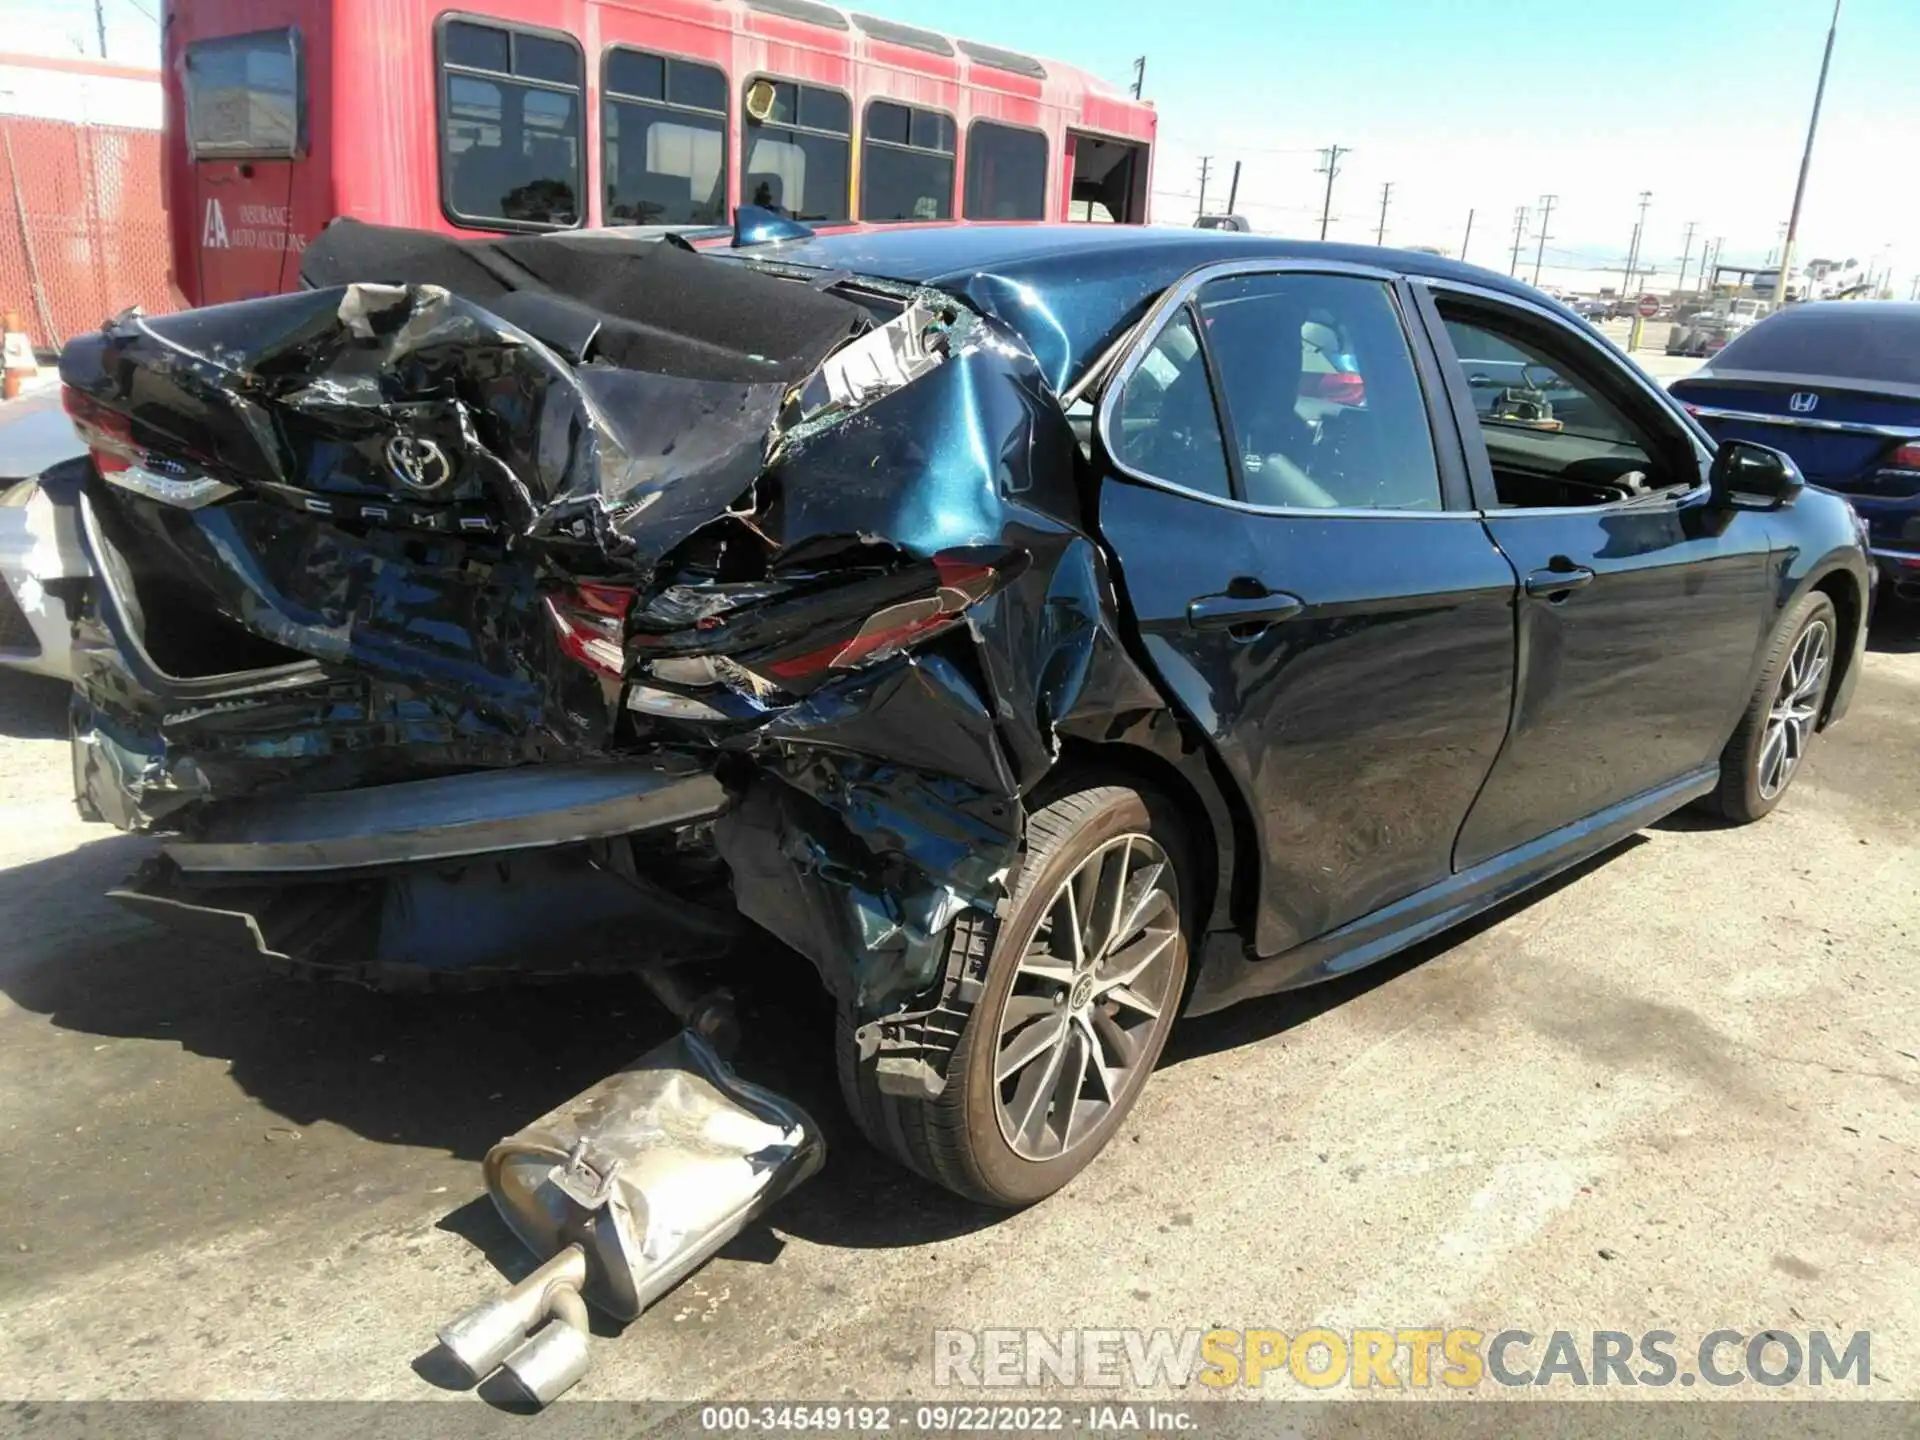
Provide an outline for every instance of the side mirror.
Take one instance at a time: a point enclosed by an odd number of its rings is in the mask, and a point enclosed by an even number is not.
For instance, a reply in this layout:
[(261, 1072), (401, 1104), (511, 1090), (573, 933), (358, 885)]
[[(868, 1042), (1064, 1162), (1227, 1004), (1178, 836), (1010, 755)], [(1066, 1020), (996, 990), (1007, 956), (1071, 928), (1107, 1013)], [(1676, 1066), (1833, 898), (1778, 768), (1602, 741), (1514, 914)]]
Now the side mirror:
[(1776, 510), (1792, 505), (1806, 485), (1796, 461), (1781, 451), (1747, 441), (1725, 440), (1720, 443), (1708, 477), (1715, 502), (1735, 509)]

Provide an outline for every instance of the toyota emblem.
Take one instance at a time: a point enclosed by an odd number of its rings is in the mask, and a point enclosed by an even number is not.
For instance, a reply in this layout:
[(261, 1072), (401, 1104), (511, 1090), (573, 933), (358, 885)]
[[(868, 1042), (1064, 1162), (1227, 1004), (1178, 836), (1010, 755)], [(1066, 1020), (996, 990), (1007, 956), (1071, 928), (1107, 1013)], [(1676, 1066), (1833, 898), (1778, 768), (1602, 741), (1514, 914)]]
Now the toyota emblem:
[(421, 494), (435, 492), (452, 478), (452, 465), (442, 447), (434, 440), (397, 434), (388, 440), (384, 451), (387, 464), (394, 477), (406, 488)]

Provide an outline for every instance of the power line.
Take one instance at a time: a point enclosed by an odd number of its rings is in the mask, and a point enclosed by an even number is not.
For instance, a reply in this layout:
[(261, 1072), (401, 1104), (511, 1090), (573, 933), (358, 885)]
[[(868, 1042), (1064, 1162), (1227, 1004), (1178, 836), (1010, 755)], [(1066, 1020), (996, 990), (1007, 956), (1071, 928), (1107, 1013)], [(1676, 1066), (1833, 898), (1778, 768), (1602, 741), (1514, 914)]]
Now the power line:
[(155, 25), (160, 23), (157, 16), (138, 0), (125, 0), (125, 2)]
[(1553, 209), (1558, 197), (1550, 194), (1542, 197), (1543, 212), (1541, 217), (1535, 268), (1531, 282), (1538, 287), (1545, 251), (1545, 242), (1550, 237), (1547, 230)]
[(1650, 205), (1652, 192), (1644, 190), (1640, 193), (1638, 202), (1640, 217), (1634, 227), (1629, 249), (1623, 281), (1622, 293), (1623, 297), (1632, 289), (1643, 236), (1646, 211)]
[(1339, 172), (1339, 161), (1342, 154), (1351, 154), (1351, 148), (1335, 144), (1319, 152), (1324, 158), (1323, 164), (1315, 172), (1327, 175), (1327, 182), (1321, 215), (1319, 240), (1325, 241), (1330, 216), (1334, 180)]
[[(1693, 238), (1697, 227), (1698, 221), (1689, 221), (1687, 224), (1676, 290), (1685, 293), (1686, 274), (1692, 249)], [(1704, 267), (1704, 249), (1702, 259)]]

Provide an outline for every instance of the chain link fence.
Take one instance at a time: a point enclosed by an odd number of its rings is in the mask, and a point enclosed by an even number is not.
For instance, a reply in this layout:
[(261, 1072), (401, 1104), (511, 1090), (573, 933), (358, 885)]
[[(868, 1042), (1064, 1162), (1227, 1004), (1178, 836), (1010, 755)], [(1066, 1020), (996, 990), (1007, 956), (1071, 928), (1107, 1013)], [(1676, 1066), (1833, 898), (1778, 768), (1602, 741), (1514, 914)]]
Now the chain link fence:
[(178, 308), (170, 283), (166, 219), (161, 196), (161, 135), (155, 131), (20, 117), (0, 117), (0, 309), (19, 312), (37, 350), (57, 350), (70, 335), (96, 327), (103, 319), (136, 304), (155, 314)]

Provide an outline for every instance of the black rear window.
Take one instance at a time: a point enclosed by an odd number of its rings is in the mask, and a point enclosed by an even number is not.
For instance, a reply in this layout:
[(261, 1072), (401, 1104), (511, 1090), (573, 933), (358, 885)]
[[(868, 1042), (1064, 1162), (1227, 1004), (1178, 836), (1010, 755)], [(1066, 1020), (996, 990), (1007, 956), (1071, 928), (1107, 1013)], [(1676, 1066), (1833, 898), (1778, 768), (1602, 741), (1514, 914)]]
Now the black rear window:
[(1920, 385), (1920, 306), (1868, 301), (1834, 303), (1787, 310), (1765, 320), (1728, 344), (1712, 362), (1712, 369), (1774, 373), (1786, 376), (1819, 376)]

